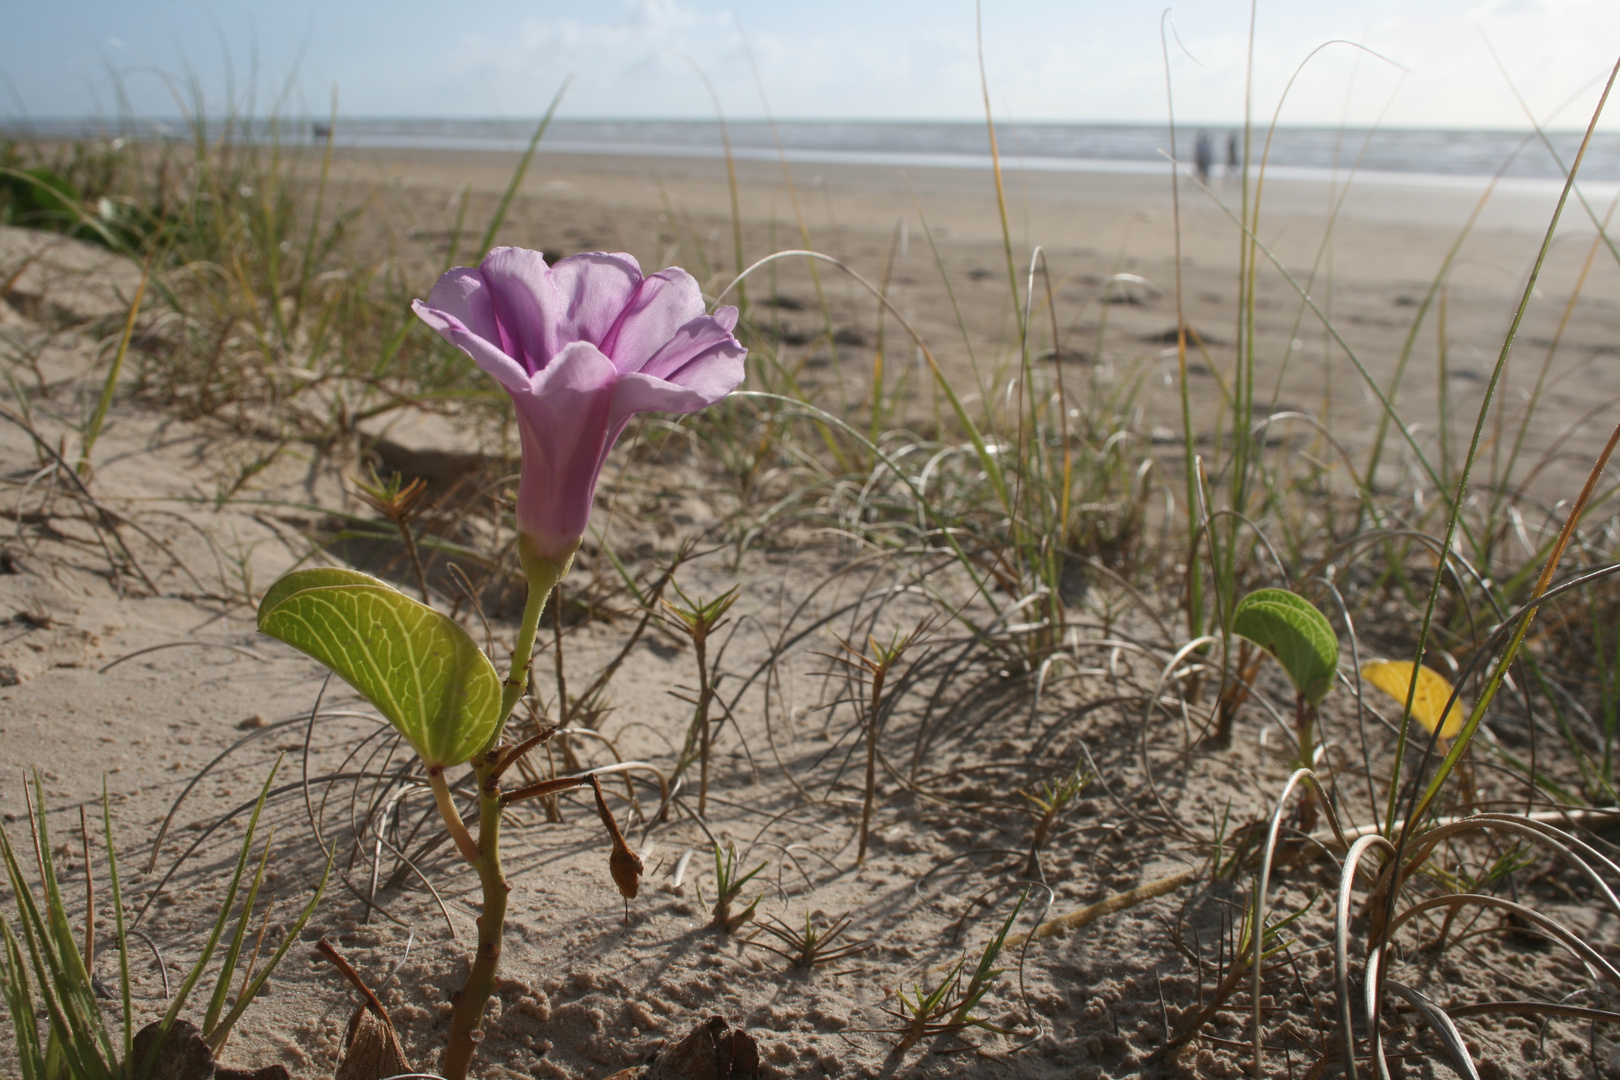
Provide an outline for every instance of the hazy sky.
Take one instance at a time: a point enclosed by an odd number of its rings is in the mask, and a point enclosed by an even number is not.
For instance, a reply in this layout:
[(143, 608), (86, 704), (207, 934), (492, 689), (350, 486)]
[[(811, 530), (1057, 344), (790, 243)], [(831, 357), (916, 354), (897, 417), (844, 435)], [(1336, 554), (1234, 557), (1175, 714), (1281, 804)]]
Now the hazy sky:
[[(763, 107), (748, 56), (751, 49), (769, 105), (778, 117), (975, 119), (981, 116), (972, 0), (462, 0), (347, 0), (197, 3), (180, 0), (0, 0), (0, 117), (105, 114), (117, 110), (116, 80), (138, 114), (176, 115), (175, 77), (192, 70), (215, 111), (226, 106), (228, 54), (239, 98), (257, 75), (260, 112), (275, 89), (292, 85), (287, 111), (325, 113), (335, 86), (343, 113), (359, 116), (534, 116), (541, 111), (566, 74), (575, 76), (562, 116), (709, 117), (714, 111), (694, 65), (708, 74), (729, 117), (759, 116)], [(1282, 109), (1286, 123), (1384, 122), (1408, 126), (1522, 127), (1524, 118), (1511, 90), (1516, 85), (1539, 115), (1562, 126), (1583, 126), (1620, 48), (1620, 0), (1261, 0), (1258, 10), (1255, 99), (1257, 115), (1268, 120), (1289, 78), (1314, 47), (1341, 37), (1366, 48), (1330, 45), (1305, 67)], [(985, 0), (985, 61), (996, 111), (1007, 119), (1161, 121), (1166, 111), (1159, 0)], [(1188, 122), (1227, 123), (1241, 119), (1249, 8), (1243, 0), (1191, 0), (1175, 7), (1171, 60), (1178, 115)]]

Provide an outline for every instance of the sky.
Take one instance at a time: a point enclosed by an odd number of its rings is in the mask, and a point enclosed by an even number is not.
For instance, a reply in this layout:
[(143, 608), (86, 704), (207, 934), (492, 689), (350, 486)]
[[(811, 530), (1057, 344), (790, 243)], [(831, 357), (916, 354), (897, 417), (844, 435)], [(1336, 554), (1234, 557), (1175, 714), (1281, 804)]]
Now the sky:
[[(712, 119), (715, 108), (704, 75), (727, 117), (846, 119), (982, 120), (973, 0), (465, 0), (458, 4), (412, 0), (216, 0), (0, 0), (0, 118), (112, 115), (121, 95), (136, 115), (178, 116), (186, 73), (194, 75), (213, 113), (250, 105), (263, 114), (281, 97), (283, 114), (326, 114), (334, 93), (345, 116), (537, 117), (568, 75), (574, 76), (559, 116)], [(1515, 89), (1543, 124), (1584, 128), (1620, 47), (1620, 3), (1615, 0), (1258, 0), (1256, 19), (1253, 104), (1256, 120), (1298, 124), (1521, 128), (1528, 123)], [(1231, 124), (1243, 119), (1250, 5), (1242, 0), (1189, 0), (1168, 10), (1160, 0), (983, 0), (983, 49), (992, 105), (999, 120), (1162, 123), (1167, 111), (1161, 17), (1170, 10), (1169, 65), (1177, 119), (1188, 123)]]

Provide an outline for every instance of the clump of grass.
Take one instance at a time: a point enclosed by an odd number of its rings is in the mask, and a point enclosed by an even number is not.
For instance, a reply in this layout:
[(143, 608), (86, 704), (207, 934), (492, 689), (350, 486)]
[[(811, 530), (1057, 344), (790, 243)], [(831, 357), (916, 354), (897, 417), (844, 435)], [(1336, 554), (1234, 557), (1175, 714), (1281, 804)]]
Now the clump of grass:
[[(18, 929), (1, 920), (0, 987), (10, 1011), (20, 1068), (26, 1080), (45, 1080), (63, 1074), (107, 1080), (117, 1077), (143, 1080), (160, 1074), (166, 1044), (197, 1038), (210, 1054), (217, 1054), (302, 931), (324, 892), (326, 873), (278, 948), (258, 966), (262, 929), (243, 965), (243, 956), (270, 852), (268, 840), (250, 876), (248, 870), (259, 820), (277, 770), (273, 768), (260, 790), (219, 910), (196, 962), (186, 971), (160, 1019), (136, 1030), (130, 970), (129, 931), (112, 829), (111, 801), (103, 790), (102, 827), (118, 960), (118, 1020), (110, 1031), (99, 997), (94, 953), (95, 904), (89, 830), (81, 814), (86, 878), (85, 938), (82, 948), (73, 934), (66, 895), (56, 867), (42, 782), (36, 772), (33, 784), (35, 799), (28, 804), (28, 821), (39, 877), (39, 892), (30, 884), (8, 833), (0, 828), (0, 853), (15, 900)], [(179, 1018), (194, 992), (207, 989), (207, 975), (213, 979), (199, 1027)], [(230, 994), (239, 969), (242, 975), (232, 1003)], [(223, 942), (224, 950), (217, 968), (210, 967)], [(230, 918), (241, 896), (233, 930)]]

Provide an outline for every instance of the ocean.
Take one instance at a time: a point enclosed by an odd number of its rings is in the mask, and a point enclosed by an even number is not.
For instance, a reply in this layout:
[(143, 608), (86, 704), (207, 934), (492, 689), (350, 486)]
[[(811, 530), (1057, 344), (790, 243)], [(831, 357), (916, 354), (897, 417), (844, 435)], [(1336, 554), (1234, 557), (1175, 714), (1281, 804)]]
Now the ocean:
[[(1257, 164), (1264, 154), (1268, 174), (1278, 178), (1333, 179), (1355, 168), (1360, 181), (1445, 182), (1502, 174), (1509, 179), (1557, 183), (1579, 147), (1581, 132), (1548, 132), (1549, 149), (1535, 133), (1522, 131), (1382, 129), (1284, 127), (1277, 130), (1267, 151), (1265, 128), (1255, 130), (1249, 153)], [(988, 134), (983, 123), (886, 121), (742, 121), (727, 125), (733, 155), (740, 159), (884, 165), (911, 168), (986, 168), (990, 161)], [(1033, 123), (1004, 123), (997, 126), (999, 148), (1006, 167), (1045, 171), (1153, 173), (1165, 170), (1171, 137), (1165, 125)], [(675, 157), (719, 157), (724, 153), (721, 126), (715, 121), (557, 119), (547, 131), (539, 152), (627, 154)], [(536, 120), (339, 118), (333, 140), (344, 147), (521, 150), (532, 134)], [(0, 136), (188, 138), (183, 121), (141, 120), (118, 122), (55, 119), (0, 123)], [(1241, 156), (1241, 131), (1229, 128), (1188, 126), (1177, 129), (1177, 157), (1191, 168), (1199, 134), (1209, 138), (1215, 173), (1225, 170), (1232, 137)], [(1620, 131), (1596, 134), (1581, 173), (1588, 181), (1620, 181)], [(324, 138), (324, 120), (286, 120), (247, 128), (247, 137), (309, 143)]]

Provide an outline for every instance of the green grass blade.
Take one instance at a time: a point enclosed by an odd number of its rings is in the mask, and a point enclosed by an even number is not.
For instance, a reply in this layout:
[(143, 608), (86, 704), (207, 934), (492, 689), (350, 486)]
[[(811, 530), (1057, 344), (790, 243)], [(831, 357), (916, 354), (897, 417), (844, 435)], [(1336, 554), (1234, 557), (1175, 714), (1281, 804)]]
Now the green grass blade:
[(265, 843), (253, 880), (242, 904), (235, 929), (223, 960), (201, 1029), (205, 1039), (212, 1033), (223, 1010), (259, 891), (262, 884), (269, 855), (274, 839), (273, 828)]
[[(160, 1022), (162, 1033), (166, 1036), (212, 958), (226, 925), (245, 871), (257, 825), (273, 781), (282, 759), (278, 757), (264, 783), (248, 823), (235, 868), (220, 909), (201, 954), (185, 977)], [(141, 1064), (143, 1072), (151, 1069), (162, 1042), (161, 1038), (154, 1041), (147, 1060)]]
[[(48, 1019), (47, 1040), (42, 1060), (49, 1055), (53, 1040), (65, 1057), (65, 1066), (77, 1078), (103, 1074), (90, 1074), (74, 1048), (85, 1044), (94, 1049), (94, 1040), (77, 1025), (70, 1000), (63, 1000), (63, 991), (69, 989), (69, 976), (54, 948), (53, 933), (46, 917), (42, 915), (25, 878), (7, 834), (0, 829), (0, 858), (4, 861), (17, 908), (23, 939), (39, 990), (39, 998)], [(69, 1044), (63, 1047), (64, 1036)]]
[[(1569, 171), (1485, 389), (1468, 452), (1461, 465), (1461, 474), (1448, 518), (1442, 550), (1450, 550), (1462, 516), (1463, 499), (1493, 401), (1521, 323), (1537, 285), (1562, 214), (1604, 108), (1620, 72), (1619, 59), (1610, 74)], [(1490, 677), (1485, 690), (1419, 802), (1407, 817), (1407, 831), (1429, 806), (1469, 745), (1511, 662), (1517, 654), (1535, 614), (1533, 610), (1519, 626)], [(1532, 600), (1545, 590), (1615, 443), (1613, 437), (1567, 519), (1566, 525), (1537, 582)], [(1404, 708), (1408, 716), (1416, 690), (1417, 671), (1429, 646), (1428, 638), (1442, 580), (1438, 573), (1431, 584), (1420, 629), (1411, 685)], [(1386, 813), (1386, 831), (1392, 831), (1396, 817), (1402, 765), (1410, 725), (1403, 722), (1397, 742)]]
[(93, 446), (98, 438), (115, 393), (151, 274), (151, 261), (149, 257), (143, 268), (142, 276), (130, 305), (126, 323), (96, 406), (82, 434), (78, 470), (81, 476), (88, 474)]
[(8, 921), (0, 920), (0, 936), (3, 940), (4, 958), (0, 965), (0, 989), (4, 992), (12, 1022), (21, 1080), (43, 1080), (45, 1064), (44, 1048), (40, 1046), (37, 1014), (27, 975), (27, 964)]
[(317, 241), (331, 170), (338, 110), (337, 91), (334, 85), (332, 96), (332, 104), (314, 202), (300, 261), (299, 276), (294, 291), (293, 310), (290, 329), (296, 333), (302, 319), (308, 287), (318, 263)]
[(103, 775), (103, 811), (104, 839), (108, 861), (119, 961), (120, 996), (122, 1011), (123, 1060), (127, 1062), (132, 1054), (133, 1030), (133, 1003), (129, 970), (128, 939), (115, 846), (113, 839), (106, 775)]
[(56, 1033), (71, 1068), (83, 1070), (84, 1075), (93, 1077), (105, 1074), (106, 1063), (97, 1056), (98, 1044), (103, 1058), (111, 1059), (115, 1051), (104, 1024), (79, 944), (67, 915), (49, 839), (44, 786), (37, 768), (34, 779), (39, 852), (45, 901), (45, 922), (41, 928), (41, 941), (50, 966), (65, 1026)]
[(298, 941), (303, 930), (318, 905), (327, 884), (337, 849), (335, 844), (329, 853), (323, 874), (312, 897), (292, 927), (288, 929), (281, 944), (254, 978), (241, 993), (230, 1011), (208, 1038), (211, 1048), (217, 1049), (252, 1002), (293, 944)]
[(1028, 898), (1030, 887), (1026, 886), (1013, 910), (1004, 922), (996, 936), (988, 942), (970, 980), (964, 998), (952, 1017), (952, 1023), (983, 1024), (975, 1021), (968, 1015), (988, 991), (992, 981), (999, 973), (993, 966), (1003, 947), (1011, 928)]

